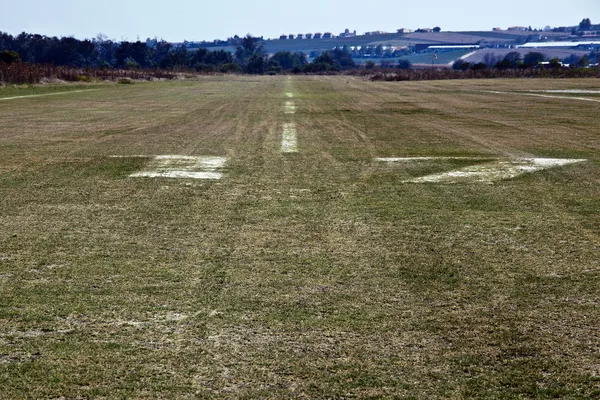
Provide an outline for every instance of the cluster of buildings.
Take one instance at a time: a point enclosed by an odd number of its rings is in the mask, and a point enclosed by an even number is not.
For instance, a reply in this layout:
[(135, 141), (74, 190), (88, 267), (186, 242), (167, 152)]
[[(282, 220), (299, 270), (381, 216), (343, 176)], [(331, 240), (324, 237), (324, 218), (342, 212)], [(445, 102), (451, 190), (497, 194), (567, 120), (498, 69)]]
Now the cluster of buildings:
[[(399, 28), (401, 29), (397, 29), (397, 33), (401, 34), (410, 33), (427, 33), (436, 32), (436, 29), (437, 28), (420, 28), (415, 30), (406, 28)], [(381, 31), (373, 31), (371, 32), (366, 32), (365, 35), (379, 35), (390, 34), (389, 32)], [(439, 27), (438, 29), (437, 31), (439, 31)]]
[[(521, 26), (514, 26), (506, 28), (506, 30), (507, 31), (517, 32), (538, 31), (542, 31), (549, 32), (553, 31), (558, 32), (571, 32), (572, 28), (573, 27), (567, 27), (553, 28), (549, 26), (547, 26), (542, 29), (532, 29), (532, 27), (531, 26), (527, 27)], [(492, 29), (495, 32), (500, 32), (505, 30), (499, 27), (496, 27)]]
[[(280, 40), (317, 39), (331, 39), (337, 36), (329, 32), (322, 33), (318, 32), (316, 33), (310, 33), (302, 34), (304, 33), (284, 35), (284, 34), (279, 37)], [(356, 30), (350, 32), (348, 28), (342, 33), (341, 33), (336, 37), (347, 38), (354, 37), (357, 35)]]
[[(294, 34), (283, 34), (278, 38), (281, 40), (313, 39), (330, 39), (338, 37), (339, 38), (349, 38), (357, 36), (356, 29), (352, 32), (348, 29), (344, 29), (346, 30), (338, 35), (335, 35), (330, 32), (320, 33), (310, 33), (302, 34), (304, 33)], [(402, 29), (397, 29), (397, 33), (431, 32), (434, 32), (434, 29), (428, 28), (422, 28), (415, 30), (404, 28), (400, 28)], [(364, 33), (365, 36), (382, 35), (389, 34), (389, 32), (381, 31), (369, 31)]]

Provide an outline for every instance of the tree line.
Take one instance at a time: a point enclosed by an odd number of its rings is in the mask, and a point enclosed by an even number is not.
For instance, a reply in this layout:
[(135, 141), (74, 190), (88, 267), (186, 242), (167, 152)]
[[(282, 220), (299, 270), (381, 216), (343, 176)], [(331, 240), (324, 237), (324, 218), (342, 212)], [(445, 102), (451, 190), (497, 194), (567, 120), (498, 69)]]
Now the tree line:
[(163, 40), (129, 41), (116, 42), (100, 35), (93, 39), (78, 40), (72, 37), (57, 38), (36, 34), (22, 33), (16, 36), (0, 32), (0, 51), (16, 53), (22, 62), (36, 64), (52, 64), (56, 66), (106, 68), (155, 68), (168, 69), (185, 67), (190, 68), (201, 68), (205, 65), (220, 66), (234, 62), (231, 53), (223, 51), (208, 51), (188, 52), (185, 44), (175, 45)]
[(299, 73), (304, 72), (324, 72), (335, 71), (356, 67), (347, 49), (335, 49), (317, 55), (310, 64), (304, 53), (279, 52), (269, 57), (264, 50), (261, 39), (250, 35), (239, 39), (235, 53), (222, 50), (211, 51), (205, 48), (190, 51), (185, 42), (177, 45), (158, 39), (130, 42), (109, 40), (104, 34), (92, 39), (79, 40), (72, 37), (56, 38), (36, 34), (22, 33), (16, 36), (0, 32), (0, 63), (15, 63), (46, 64), (82, 68), (157, 69), (171, 69), (194, 70), (201, 72), (243, 72), (251, 74), (274, 74), (279, 72), (288, 71)]
[(470, 63), (460, 59), (455, 61), (451, 67), (455, 70), (473, 70), (496, 69), (500, 70), (517, 69), (528, 69), (538, 67), (541, 63), (548, 62), (548, 67), (553, 68), (560, 68), (567, 65), (571, 68), (587, 68), (596, 55), (596, 51), (592, 51), (589, 55), (580, 56), (573, 54), (563, 59), (556, 57), (548, 60), (544, 54), (539, 52), (529, 52), (523, 56), (518, 52), (510, 52), (503, 57), (497, 56), (492, 53), (485, 54), (482, 62)]
[[(79, 68), (142, 70), (158, 69), (176, 71), (219, 72), (234, 72), (254, 74), (275, 74), (283, 72), (302, 73), (325, 73), (356, 68), (354, 57), (381, 53), (385, 56), (393, 57), (407, 55), (407, 51), (391, 53), (391, 49), (385, 49), (381, 46), (357, 48), (341, 47), (321, 53), (310, 53), (313, 62), (309, 62), (306, 54), (284, 51), (269, 55), (265, 52), (262, 39), (250, 35), (236, 39), (237, 47), (234, 53), (222, 50), (211, 50), (204, 48), (189, 50), (186, 42), (176, 45), (163, 40), (153, 39), (132, 42), (128, 41), (117, 42), (102, 35), (90, 40), (80, 40), (70, 37), (57, 38), (34, 34), (22, 33), (16, 36), (0, 32), (0, 64), (22, 63), (39, 65), (43, 64)], [(542, 53), (532, 52), (523, 57), (517, 52), (511, 52), (502, 58), (489, 53), (479, 63), (471, 63), (458, 59), (453, 65), (454, 70), (512, 69), (525, 69), (538, 66), (540, 62), (547, 61)], [(585, 67), (597, 61), (595, 51), (583, 57), (572, 55), (562, 60), (556, 58), (549, 61), (551, 67), (559, 67), (563, 64), (568, 64), (573, 67)], [(412, 65), (407, 59), (400, 59), (396, 64), (387, 58), (380, 63), (382, 68), (412, 69)], [(367, 61), (365, 65), (366, 69), (376, 68), (375, 62)]]

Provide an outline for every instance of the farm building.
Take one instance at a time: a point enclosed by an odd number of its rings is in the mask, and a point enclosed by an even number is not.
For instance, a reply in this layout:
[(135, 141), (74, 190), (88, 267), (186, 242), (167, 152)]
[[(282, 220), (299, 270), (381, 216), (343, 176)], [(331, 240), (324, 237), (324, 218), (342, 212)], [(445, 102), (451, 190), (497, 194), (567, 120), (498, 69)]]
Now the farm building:
[(349, 29), (344, 29), (346, 30), (342, 33), (340, 33), (339, 37), (344, 38), (348, 38), (357, 36), (356, 35), (356, 30), (355, 30), (352, 32), (349, 31)]

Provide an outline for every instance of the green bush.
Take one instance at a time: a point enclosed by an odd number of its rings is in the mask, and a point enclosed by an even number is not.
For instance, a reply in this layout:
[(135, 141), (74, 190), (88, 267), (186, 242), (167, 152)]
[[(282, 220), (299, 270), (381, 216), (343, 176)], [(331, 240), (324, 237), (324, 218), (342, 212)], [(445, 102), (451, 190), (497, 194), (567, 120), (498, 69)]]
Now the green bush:
[(471, 64), (461, 59), (458, 59), (453, 63), (452, 68), (455, 70), (459, 70), (466, 71), (470, 69), (471, 68)]
[(473, 71), (479, 71), (488, 69), (488, 65), (482, 62), (480, 62), (470, 66)]
[(194, 69), (198, 72), (203, 72), (207, 73), (214, 72), (216, 66), (203, 63), (198, 63), (194, 65)]
[(401, 69), (410, 69), (412, 68), (412, 64), (409, 60), (403, 59), (402, 59), (398, 61), (398, 68)]
[(124, 65), (125, 69), (131, 70), (132, 69), (137, 69), (140, 67), (139, 65), (133, 58), (129, 57), (126, 60), (125, 58)]
[(242, 68), (236, 63), (227, 63), (220, 66), (220, 71), (223, 73), (240, 73), (242, 72)]
[(21, 61), (19, 54), (13, 51), (3, 50), (5, 51), (0, 51), (0, 63), (11, 64), (16, 63), (20, 63)]
[(282, 68), (278, 65), (271, 65), (267, 72), (270, 75), (275, 75), (282, 72)]
[(133, 84), (133, 81), (130, 79), (128, 78), (118, 79), (118, 84)]

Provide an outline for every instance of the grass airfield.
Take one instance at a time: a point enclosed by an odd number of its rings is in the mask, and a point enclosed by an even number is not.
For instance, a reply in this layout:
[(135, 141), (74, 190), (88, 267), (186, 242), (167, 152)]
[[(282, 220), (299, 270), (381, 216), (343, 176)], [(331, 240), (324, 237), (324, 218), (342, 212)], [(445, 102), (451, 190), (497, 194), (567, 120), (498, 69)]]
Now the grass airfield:
[[(600, 80), (495, 80), (374, 83), (351, 77), (225, 77), (173, 82), (86, 85), (80, 93), (74, 86), (0, 90), (0, 398), (489, 398), (600, 398)], [(490, 160), (535, 157), (587, 160), (492, 182), (410, 183), (415, 178), (452, 171)], [(158, 155), (225, 158), (221, 179), (130, 177), (153, 166)], [(446, 157), (414, 162), (377, 162), (385, 157)], [(293, 124), (296, 146), (282, 145), (282, 134)], [(2, 100), (8, 97), (65, 92), (73, 93)], [(541, 90), (584, 90), (588, 93), (548, 93)]]

